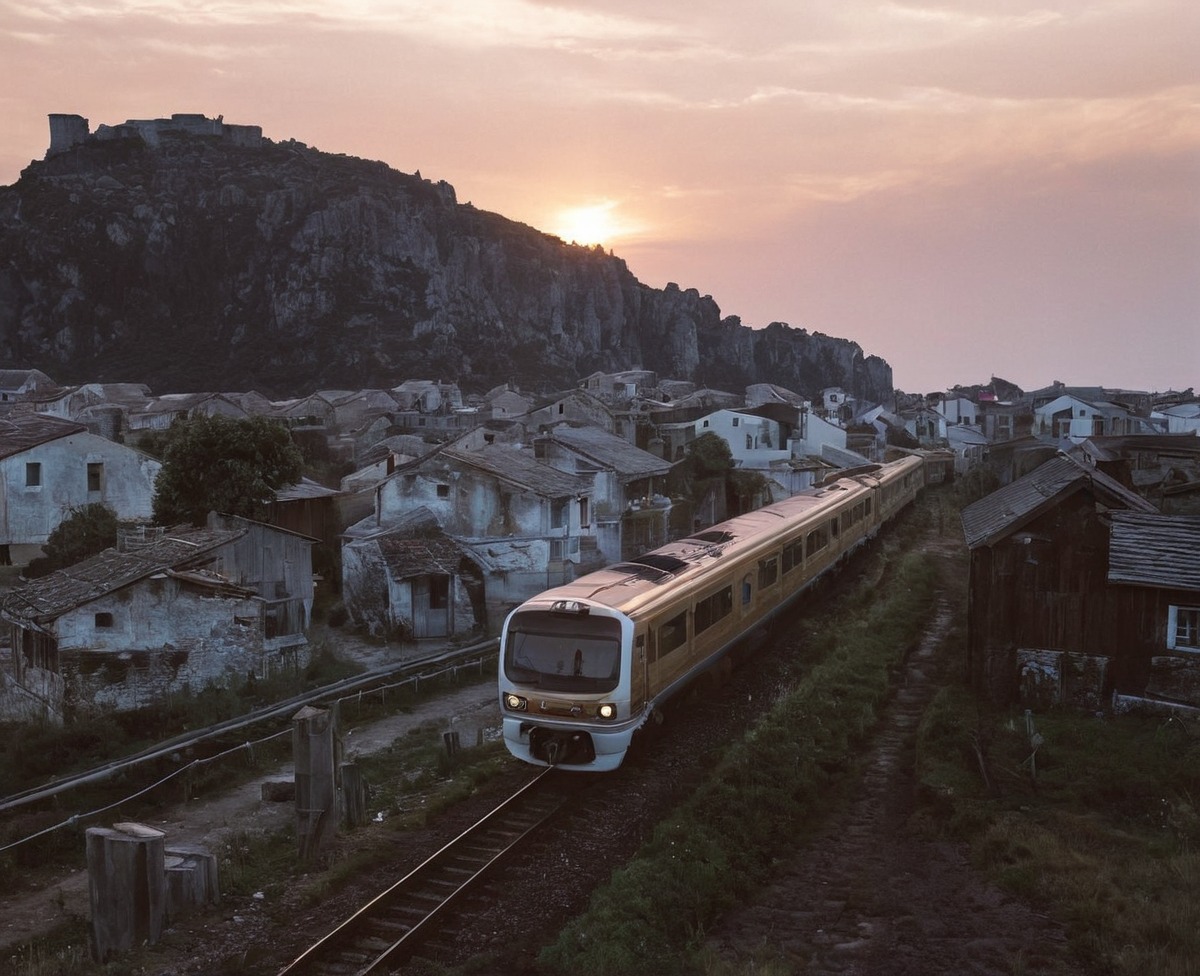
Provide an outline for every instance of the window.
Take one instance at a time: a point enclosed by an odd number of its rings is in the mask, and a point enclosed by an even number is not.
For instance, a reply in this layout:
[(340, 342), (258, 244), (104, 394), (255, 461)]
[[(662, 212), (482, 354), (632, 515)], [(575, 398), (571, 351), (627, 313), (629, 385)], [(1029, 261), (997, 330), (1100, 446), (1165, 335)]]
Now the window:
[(772, 558), (759, 560), (758, 567), (758, 584), (760, 589), (767, 587), (774, 583), (778, 577), (778, 560), (774, 557), (770, 557)]
[(782, 562), (782, 570), (785, 575), (795, 568), (802, 566), (803, 562), (804, 539), (799, 539), (790, 543), (783, 547), (781, 558)]
[(26, 478), (25, 483), (26, 487), (41, 487), (41, 463), (37, 462), (26, 462)]
[(826, 526), (823, 526), (808, 533), (806, 543), (806, 557), (811, 557), (819, 551), (827, 547), (828, 543), (828, 534)]
[(740, 418), (736, 417), (732, 417), (732, 427), (738, 427)]
[(746, 606), (750, 604), (752, 597), (752, 581), (751, 577), (748, 573), (742, 580), (742, 605)]
[(709, 422), (707, 419), (702, 421), (702, 427), (704, 428), (708, 428), (709, 426)]
[(87, 462), (87, 490), (90, 492), (100, 492), (102, 489), (102, 480), (103, 464), (100, 462)]
[(436, 487), (436, 494), (438, 498), (448, 498), (450, 494), (450, 487), (446, 484), (438, 484)]
[(717, 623), (731, 612), (733, 604), (731, 587), (727, 586), (708, 597), (697, 602), (695, 609), (695, 633), (698, 634)]
[(839, 521), (836, 516), (829, 521), (828, 526), (830, 536), (835, 539), (839, 536)]
[(686, 611), (664, 623), (658, 630), (658, 650), (657, 657), (661, 658), (687, 642)]
[(1200, 651), (1200, 607), (1171, 606), (1169, 610), (1167, 636), (1167, 648), (1194, 651)]
[(94, 626), (99, 629), (103, 628), (105, 629), (113, 627), (113, 616), (111, 612), (96, 612), (94, 616)]
[(551, 501), (550, 506), (550, 521), (551, 529), (560, 529), (566, 526), (569, 518), (568, 507), (570, 503), (569, 499)]

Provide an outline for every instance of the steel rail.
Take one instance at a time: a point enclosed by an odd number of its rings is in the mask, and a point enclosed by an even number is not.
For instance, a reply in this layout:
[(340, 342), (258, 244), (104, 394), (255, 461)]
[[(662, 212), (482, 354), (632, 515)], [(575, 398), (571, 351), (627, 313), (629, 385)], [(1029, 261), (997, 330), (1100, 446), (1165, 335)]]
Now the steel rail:
[(278, 976), (352, 974), (359, 976), (381, 973), (400, 962), (403, 955), (415, 949), (415, 941), (458, 898), (466, 893), (506, 855), (562, 808), (570, 796), (561, 772), (546, 768), (472, 826), (359, 909), (279, 971)]

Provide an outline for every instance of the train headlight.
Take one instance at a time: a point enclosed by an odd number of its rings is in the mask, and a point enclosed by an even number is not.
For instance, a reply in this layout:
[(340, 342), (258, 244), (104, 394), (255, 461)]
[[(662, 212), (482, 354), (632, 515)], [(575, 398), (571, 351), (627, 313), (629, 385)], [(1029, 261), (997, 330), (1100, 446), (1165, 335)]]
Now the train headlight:
[(598, 706), (597, 711), (598, 717), (605, 719), (613, 719), (616, 715), (616, 708), (615, 704), (609, 703), (603, 703)]
[(512, 711), (527, 711), (527, 699), (513, 693), (506, 693), (504, 697), (504, 701), (506, 708)]

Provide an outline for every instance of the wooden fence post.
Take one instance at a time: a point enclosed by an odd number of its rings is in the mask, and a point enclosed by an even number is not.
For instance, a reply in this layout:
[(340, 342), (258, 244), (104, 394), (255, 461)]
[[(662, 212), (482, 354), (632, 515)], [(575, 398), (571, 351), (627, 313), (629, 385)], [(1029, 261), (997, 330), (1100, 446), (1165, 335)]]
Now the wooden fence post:
[(305, 706), (293, 718), (293, 749), (295, 772), (298, 852), (301, 862), (307, 862), (319, 855), (328, 845), (336, 832), (338, 822), (335, 774), (335, 724), (332, 714), (326, 710)]
[(348, 827), (357, 827), (367, 823), (367, 804), (368, 790), (359, 765), (353, 761), (341, 764), (341, 780), (344, 816), (344, 821)]
[(86, 833), (86, 859), (88, 871), (91, 918), (91, 946), (94, 960), (106, 963), (114, 954), (144, 943), (155, 944), (160, 938), (166, 913), (165, 836), (163, 832), (136, 823), (119, 823), (110, 828), (87, 828)]

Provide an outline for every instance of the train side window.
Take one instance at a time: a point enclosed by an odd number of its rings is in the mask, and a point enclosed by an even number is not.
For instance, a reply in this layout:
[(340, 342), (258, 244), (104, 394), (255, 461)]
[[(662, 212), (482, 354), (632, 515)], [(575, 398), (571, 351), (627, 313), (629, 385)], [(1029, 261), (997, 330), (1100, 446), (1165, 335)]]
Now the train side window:
[(872, 513), (872, 499), (868, 497), (865, 501), (865, 515), (869, 517)]
[(839, 522), (837, 517), (835, 517), (829, 521), (828, 526), (830, 537), (836, 539), (839, 534)]
[(863, 520), (864, 516), (864, 503), (860, 503), (853, 509), (853, 522), (857, 523)]
[(802, 537), (784, 546), (781, 555), (782, 567), (782, 571), (785, 575), (794, 569), (803, 565), (803, 555), (804, 541)]
[(759, 560), (758, 567), (758, 584), (760, 589), (767, 587), (775, 583), (778, 577), (778, 561), (776, 557), (769, 557), (771, 558)]
[(851, 527), (852, 521), (852, 516), (851, 511), (847, 510), (841, 514), (841, 527), (842, 531), (847, 531)]
[(750, 604), (752, 596), (752, 577), (748, 574), (744, 576), (742, 583), (742, 605), (746, 606)]
[(637, 656), (638, 660), (643, 660), (646, 655), (646, 634), (638, 634), (635, 638), (635, 646), (637, 650)]
[(819, 551), (825, 548), (828, 544), (828, 536), (826, 527), (823, 526), (808, 533), (806, 544), (806, 556), (811, 557)]
[(686, 610), (675, 617), (667, 621), (658, 628), (658, 651), (657, 658), (660, 659), (687, 642)]
[(732, 587), (727, 586), (717, 592), (697, 602), (694, 611), (695, 632), (697, 635), (707, 628), (712, 626), (729, 614), (732, 610), (733, 603), (732, 594)]

